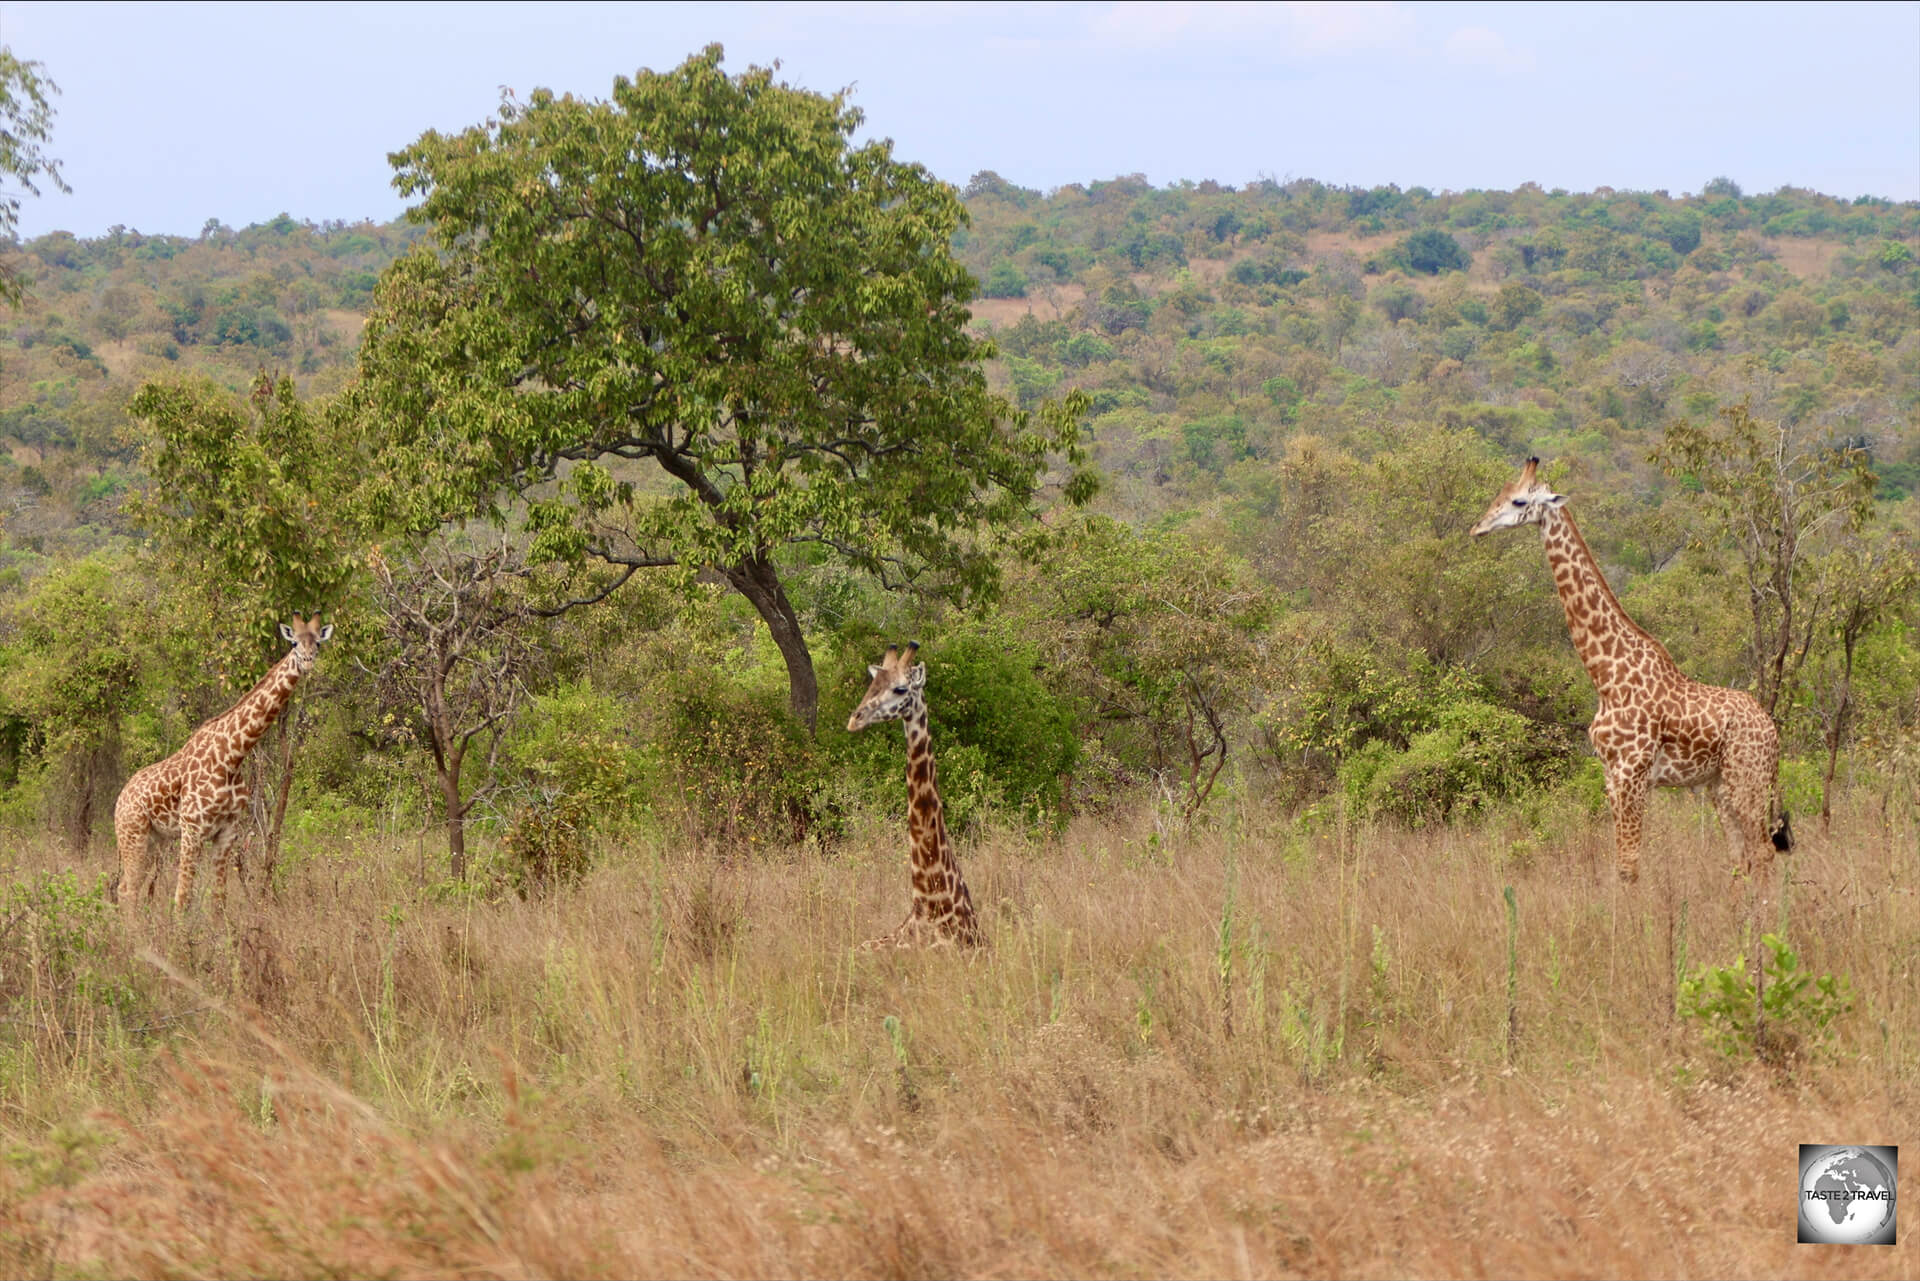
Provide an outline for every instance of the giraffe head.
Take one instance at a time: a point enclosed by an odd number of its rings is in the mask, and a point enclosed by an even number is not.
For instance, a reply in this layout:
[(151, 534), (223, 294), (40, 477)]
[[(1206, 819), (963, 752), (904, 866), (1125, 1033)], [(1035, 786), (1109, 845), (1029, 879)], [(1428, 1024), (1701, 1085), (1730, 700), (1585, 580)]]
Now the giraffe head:
[(871, 683), (863, 699), (850, 716), (847, 729), (852, 733), (876, 722), (903, 718), (925, 688), (926, 664), (913, 662), (920, 643), (909, 642), (903, 653), (897, 645), (889, 646), (880, 663), (869, 667)]
[(1471, 532), (1476, 537), (1497, 530), (1542, 522), (1549, 511), (1564, 504), (1565, 498), (1537, 479), (1538, 457), (1528, 459), (1517, 478), (1500, 491), (1485, 514)]
[(297, 667), (303, 673), (310, 669), (317, 656), (320, 645), (329, 640), (334, 630), (332, 624), (320, 625), (318, 615), (306, 620), (296, 613), (290, 623), (280, 623), (279, 630), (283, 638), (293, 646), (292, 653)]

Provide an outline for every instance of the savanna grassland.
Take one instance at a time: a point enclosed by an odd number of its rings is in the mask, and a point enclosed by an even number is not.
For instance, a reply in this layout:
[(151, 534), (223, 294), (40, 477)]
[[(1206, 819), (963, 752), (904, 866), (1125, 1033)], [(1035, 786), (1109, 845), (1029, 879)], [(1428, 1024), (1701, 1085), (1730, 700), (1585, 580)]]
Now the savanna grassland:
[[(459, 134), (425, 133), (392, 159), (413, 209), (397, 224), (208, 223), (198, 236), (56, 233), (0, 250), (0, 670), (0, 1266), (32, 1275), (1914, 1275), (1914, 1251), (1794, 1245), (1795, 1144), (1909, 1142), (1920, 1083), (1920, 205), (1710, 179), (1695, 193), (1104, 180), (1035, 192), (984, 171), (960, 189), (868, 142), (849, 102), (722, 66), (717, 47), (595, 99), (538, 92)], [(1799, 842), (1770, 883), (1743, 881), (1703, 797), (1658, 796), (1639, 885), (1617, 882), (1602, 771), (1583, 734), (1596, 708), (1535, 537), (1466, 533), (1532, 454), (1624, 606), (1693, 678), (1751, 691), (1781, 730), (1780, 795)], [(170, 911), (173, 851), (129, 917), (114, 897), (113, 798), (286, 654), (275, 627), (294, 612), (332, 620), (336, 634), (245, 767), (255, 797), (232, 911)], [(886, 644), (919, 639), (945, 813), (992, 946), (977, 956), (856, 954), (906, 908), (901, 739), (840, 729)]]
[[(147, 909), (133, 930), (67, 891), (66, 859), (45, 846), (14, 852), (4, 971), (13, 1014), (4, 1066), (6, 1269), (52, 1275), (1908, 1275), (1913, 1251), (1794, 1245), (1796, 1143), (1913, 1140), (1920, 1022), (1913, 967), (1920, 917), (1913, 798), (1853, 808), (1787, 862), (1783, 900), (1754, 905), (1705, 806), (1681, 795), (1657, 807), (1648, 873), (1638, 889), (1616, 884), (1605, 824), (1566, 810), (1468, 832), (1290, 825), (1230, 802), (1210, 830), (1169, 835), (1147, 817), (1070, 825), (1056, 840), (987, 831), (962, 851), (993, 945), (983, 954), (857, 955), (850, 946), (902, 909), (898, 839), (884, 825), (810, 858), (727, 858), (651, 841), (609, 851), (583, 885), (537, 901), (423, 893), (418, 850), (394, 842), (306, 837), (289, 843), (278, 899), (240, 895), (229, 925)], [(1699, 1020), (1676, 1017), (1676, 975), (1739, 956), (1753, 916), (1800, 941), (1809, 971), (1851, 975), (1852, 1008), (1829, 1028), (1761, 1055), (1715, 1049)]]

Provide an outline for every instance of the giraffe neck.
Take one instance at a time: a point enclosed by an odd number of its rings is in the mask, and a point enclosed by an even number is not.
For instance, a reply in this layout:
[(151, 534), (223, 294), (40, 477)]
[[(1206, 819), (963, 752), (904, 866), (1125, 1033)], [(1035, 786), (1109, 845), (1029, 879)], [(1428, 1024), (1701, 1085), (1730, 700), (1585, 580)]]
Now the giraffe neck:
[(938, 794), (925, 699), (916, 699), (902, 718), (907, 746), (908, 818), (909, 822), (910, 856), (915, 873), (916, 899), (921, 885), (921, 871), (933, 869), (951, 869), (957, 878), (957, 865), (944, 822), (942, 802)]
[(1620, 693), (1644, 675), (1679, 673), (1666, 649), (1629, 617), (1611, 590), (1568, 511), (1550, 508), (1542, 523), (1544, 545), (1574, 647), (1601, 696)]
[(306, 669), (296, 652), (291, 652), (270, 670), (255, 687), (227, 712), (207, 723), (202, 730), (215, 745), (218, 763), (228, 769), (234, 768), (257, 743), (285, 707)]

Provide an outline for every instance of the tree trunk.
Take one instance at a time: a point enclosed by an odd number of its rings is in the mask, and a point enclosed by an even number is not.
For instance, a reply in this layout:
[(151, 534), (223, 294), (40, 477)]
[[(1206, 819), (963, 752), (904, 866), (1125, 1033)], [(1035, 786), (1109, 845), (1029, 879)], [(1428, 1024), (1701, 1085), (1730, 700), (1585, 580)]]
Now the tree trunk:
[(455, 881), (464, 881), (466, 873), (466, 854), (464, 842), (464, 812), (460, 802), (459, 777), (461, 752), (456, 751), (444, 756), (446, 763), (439, 771), (445, 814), (445, 822), (450, 861), (450, 874)]
[(773, 639), (785, 662), (789, 678), (790, 709), (812, 735), (817, 729), (818, 684), (816, 675), (797, 615), (786, 595), (775, 568), (766, 555), (762, 554), (722, 570), (729, 582), (751, 602), (768, 626)]
[(1834, 778), (1837, 771), (1837, 756), (1847, 714), (1850, 709), (1850, 692), (1854, 645), (1852, 637), (1843, 637), (1844, 659), (1840, 698), (1831, 723), (1825, 734), (1828, 758), (1823, 778), (1821, 820), (1824, 831), (1831, 832), (1831, 796)]
[(99, 746), (93, 746), (76, 753), (72, 770), (72, 803), (69, 813), (69, 843), (76, 861), (84, 864), (89, 854), (98, 758), (100, 753)]
[(273, 880), (281, 845), (295, 762), (297, 739), (296, 712), (290, 703), (278, 721), (279, 776), (274, 793), (273, 803), (262, 832), (262, 884), (265, 892), (270, 898), (273, 893)]
[(1821, 818), (1823, 832), (1831, 832), (1831, 793), (1837, 766), (1837, 756), (1841, 731), (1839, 717), (1837, 716), (1826, 734), (1828, 757), (1823, 776)]
[(453, 661), (443, 654), (432, 671), (425, 704), (435, 763), (441, 788), (450, 863), (450, 874), (456, 881), (464, 881), (466, 872), (466, 855), (464, 841), (464, 810), (460, 801), (459, 782), (464, 750), (455, 740), (453, 721), (446, 702), (445, 683)]

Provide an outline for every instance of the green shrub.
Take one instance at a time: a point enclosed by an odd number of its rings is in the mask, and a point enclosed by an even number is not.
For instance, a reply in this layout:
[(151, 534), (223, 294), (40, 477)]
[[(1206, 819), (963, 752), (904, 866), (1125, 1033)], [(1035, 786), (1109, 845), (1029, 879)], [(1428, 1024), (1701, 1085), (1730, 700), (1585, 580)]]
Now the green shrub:
[(0, 997), (17, 1016), (9, 1021), (32, 1023), (38, 1018), (55, 1020), (50, 1027), (67, 1017), (101, 1007), (129, 1014), (139, 997), (128, 981), (122, 959), (116, 955), (121, 926), (108, 899), (110, 874), (102, 872), (86, 885), (74, 872), (48, 873), (7, 886), (0, 908), (7, 928), (0, 938)]
[[(981, 773), (980, 784), (966, 784), (982, 807), (1001, 803), (1019, 807), (1031, 821), (1061, 814), (1061, 784), (1079, 757), (1073, 707), (1041, 682), (1032, 649), (983, 634), (962, 633), (945, 637), (931, 653), (928, 672), (929, 717), (944, 793), (953, 786), (946, 780), (963, 768)], [(978, 757), (960, 754), (968, 748)]]
[[(1017, 810), (1030, 822), (1060, 822), (1064, 814), (1062, 787), (1080, 757), (1077, 720), (1072, 701), (1053, 692), (1036, 673), (1037, 661), (1032, 646), (964, 628), (927, 642), (920, 655), (928, 666), (927, 697), (939, 789), (949, 829), (959, 831), (992, 812)], [(874, 726), (853, 736), (822, 728), (835, 794), (848, 802), (892, 807), (902, 802), (905, 759), (898, 726)], [(868, 683), (866, 668), (885, 643), (873, 638), (849, 639), (844, 661), (836, 664), (832, 691), (823, 701), (822, 727), (837, 721), (857, 703)]]
[(1823, 807), (1822, 769), (1819, 765), (1805, 760), (1782, 758), (1779, 763), (1779, 777), (1780, 797), (1782, 804), (1789, 813), (1807, 815), (1819, 813)]
[(1590, 815), (1597, 817), (1609, 812), (1604, 765), (1597, 756), (1591, 756), (1580, 760), (1562, 782), (1559, 790)]
[(1310, 763), (1326, 762), (1338, 767), (1368, 744), (1378, 742), (1398, 751), (1410, 745), (1414, 737), (1437, 724), (1438, 710), (1477, 693), (1477, 679), (1463, 667), (1434, 665), (1416, 654), (1403, 671), (1370, 650), (1319, 640), (1304, 648), (1292, 689), (1258, 716), (1269, 750), (1285, 764), (1296, 755)]
[(620, 827), (634, 815), (647, 773), (644, 754), (632, 741), (630, 712), (614, 697), (595, 690), (589, 680), (562, 684), (552, 692), (534, 697), (519, 717), (503, 754), (505, 762), (522, 776), (526, 784), (548, 800), (564, 797), (578, 804), (580, 821), (589, 827)]
[(1480, 813), (1496, 803), (1516, 799), (1567, 774), (1572, 761), (1564, 731), (1532, 721), (1514, 712), (1475, 700), (1458, 703), (1439, 712), (1435, 727), (1416, 736), (1404, 752), (1391, 752), (1377, 742), (1353, 758), (1342, 771), (1341, 783), (1362, 814), (1392, 819), (1414, 827)]
[(823, 759), (801, 725), (788, 712), (782, 690), (739, 688), (708, 672), (701, 682), (676, 694), (670, 702), (660, 749), (663, 766), (652, 794), (656, 807), (677, 808), (690, 836), (727, 845), (761, 846), (800, 842), (816, 820), (816, 794), (823, 775)]
[(578, 884), (592, 864), (592, 833), (625, 827), (648, 808), (641, 798), (646, 773), (644, 757), (631, 741), (630, 715), (620, 702), (583, 680), (535, 697), (521, 715), (503, 753), (517, 801), (510, 807), (500, 849), (508, 882), (523, 899)]
[(1411, 270), (1431, 275), (1446, 271), (1465, 271), (1471, 266), (1471, 258), (1452, 236), (1437, 228), (1425, 228), (1412, 233), (1397, 245), (1398, 255)]
[(1849, 979), (1827, 975), (1816, 978), (1801, 969), (1798, 956), (1781, 936), (1769, 933), (1761, 939), (1768, 954), (1763, 961), (1766, 983), (1758, 1004), (1744, 954), (1725, 966), (1703, 965), (1681, 982), (1677, 998), (1679, 1015), (1696, 1023), (1712, 1048), (1729, 1059), (1755, 1058), (1778, 1067), (1824, 1048), (1834, 1021), (1852, 1007)]
[(1346, 799), (1349, 811), (1360, 816), (1372, 812), (1375, 780), (1400, 754), (1384, 741), (1375, 740), (1365, 744), (1342, 764), (1338, 773), (1339, 786)]
[(938, 792), (942, 802), (943, 815), (950, 832), (965, 830), (982, 817), (1008, 808), (1003, 781), (995, 776), (984, 751), (975, 744), (954, 743), (936, 752), (936, 772)]
[(1025, 298), (1030, 281), (1015, 263), (1004, 259), (995, 262), (989, 270), (982, 292), (987, 298)]

